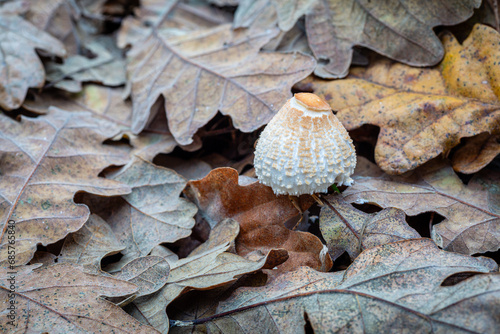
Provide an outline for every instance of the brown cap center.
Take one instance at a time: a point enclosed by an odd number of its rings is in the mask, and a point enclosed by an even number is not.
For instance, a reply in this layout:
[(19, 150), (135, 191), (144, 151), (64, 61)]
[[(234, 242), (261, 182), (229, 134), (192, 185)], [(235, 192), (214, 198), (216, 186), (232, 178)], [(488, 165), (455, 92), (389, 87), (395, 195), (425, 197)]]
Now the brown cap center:
[(295, 94), (294, 95), (295, 99), (313, 111), (327, 111), (331, 110), (331, 108), (329, 104), (321, 98), (318, 96), (312, 93), (297, 93)]

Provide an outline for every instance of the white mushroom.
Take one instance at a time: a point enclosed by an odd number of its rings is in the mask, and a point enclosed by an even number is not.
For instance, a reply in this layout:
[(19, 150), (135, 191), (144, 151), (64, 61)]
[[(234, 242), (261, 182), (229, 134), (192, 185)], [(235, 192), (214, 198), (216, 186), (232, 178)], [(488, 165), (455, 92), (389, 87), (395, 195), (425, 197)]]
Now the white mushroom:
[(286, 194), (290, 195), (313, 194), (320, 192), (327, 192), (328, 187), (333, 184), (342, 185), (350, 185), (354, 182), (351, 177), (356, 164), (356, 156), (352, 140), (343, 126), (332, 112), (329, 104), (315, 94), (307, 93), (297, 93), (280, 109), (261, 134), (256, 147), (254, 163), (256, 174), (260, 182), (271, 187), (275, 194)]

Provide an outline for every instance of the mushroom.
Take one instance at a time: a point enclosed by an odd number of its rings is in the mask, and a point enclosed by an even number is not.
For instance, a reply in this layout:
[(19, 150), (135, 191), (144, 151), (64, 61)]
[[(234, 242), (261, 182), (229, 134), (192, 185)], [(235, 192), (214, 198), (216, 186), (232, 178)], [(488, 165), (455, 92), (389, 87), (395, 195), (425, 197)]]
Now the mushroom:
[(313, 93), (297, 93), (279, 110), (261, 134), (256, 146), (254, 163), (256, 174), (260, 182), (272, 188), (275, 194), (284, 194), (297, 196), (303, 194), (311, 194), (317, 200), (315, 193), (326, 192), (329, 186), (335, 183), (339, 185), (350, 185), (354, 182), (351, 177), (356, 164), (356, 155), (352, 140), (344, 127), (332, 112), (331, 108), (328, 103)]

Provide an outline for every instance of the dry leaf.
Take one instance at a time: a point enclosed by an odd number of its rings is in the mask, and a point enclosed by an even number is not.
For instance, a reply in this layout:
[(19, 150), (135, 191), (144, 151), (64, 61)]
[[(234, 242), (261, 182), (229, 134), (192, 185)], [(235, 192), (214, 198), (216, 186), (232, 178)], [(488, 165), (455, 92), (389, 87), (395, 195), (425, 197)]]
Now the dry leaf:
[(116, 271), (135, 258), (147, 256), (151, 251), (153, 247), (161, 243), (174, 242), (191, 234), (191, 230), (195, 223), (194, 218), (196, 211), (196, 206), (185, 199), (179, 197), (186, 184), (186, 180), (173, 171), (157, 166), (142, 159), (135, 157), (130, 164), (111, 177), (115, 180), (128, 185), (132, 188), (132, 193), (123, 197), (105, 201), (98, 198), (86, 199), (85, 202), (97, 213), (108, 222), (119, 241), (126, 248), (122, 252), (123, 256), (119, 261), (106, 268), (107, 271)]
[(38, 244), (46, 245), (61, 239), (70, 233), (79, 230), (87, 220), (90, 212), (86, 206), (74, 203), (73, 198), (76, 192), (83, 191), (102, 196), (110, 196), (128, 193), (130, 189), (127, 185), (113, 180), (108, 180), (97, 176), (102, 170), (110, 165), (118, 165), (126, 163), (128, 159), (119, 149), (101, 145), (104, 140), (115, 135), (118, 129), (111, 123), (94, 117), (89, 113), (67, 112), (53, 107), (48, 115), (32, 119), (22, 117), (19, 123), (0, 113), (0, 169), (2, 173), (0, 180), (0, 191), (2, 199), (0, 203), (0, 220), (2, 227), (0, 261), (7, 260), (8, 230), (16, 237), (16, 265), (26, 264), (33, 255)]
[(461, 137), (469, 137), (483, 132), (498, 133), (500, 129), (499, 101), (497, 96), (500, 85), (500, 72), (495, 64), (500, 63), (500, 34), (487, 26), (477, 25), (462, 46), (448, 33), (442, 37), (447, 52), (440, 66), (428, 69), (420, 69), (382, 60), (375, 61), (370, 67), (353, 69), (351, 74), (346, 80), (327, 81), (310, 79), (308, 83), (303, 82), (302, 89), (312, 88), (315, 93), (325, 98), (331, 105), (334, 110), (338, 110), (337, 116), (347, 129), (351, 130), (366, 124), (372, 124), (380, 127), (379, 137), (375, 151), (375, 160), (384, 171), (391, 174), (399, 174), (415, 168), (442, 153), (446, 153), (459, 143)]
[[(138, 136), (131, 133), (130, 130), (132, 115), (132, 102), (123, 99), (124, 88), (117, 88), (105, 87), (93, 84), (86, 84), (80, 93), (76, 94), (70, 94), (59, 91), (45, 91), (44, 94), (33, 94), (34, 100), (25, 100), (23, 107), (35, 113), (42, 114), (47, 113), (50, 106), (55, 106), (65, 110), (84, 111), (88, 111), (92, 113), (96, 116), (115, 123), (121, 128), (124, 133), (123, 137), (129, 139), (130, 143), (134, 148), (131, 153), (151, 162), (160, 153), (168, 154), (172, 152), (178, 144), (168, 130), (166, 120), (158, 119), (155, 120), (155, 127), (148, 127)], [(189, 146), (181, 146), (184, 150), (189, 151), (201, 148), (201, 143), (195, 140), (195, 142)], [(159, 108), (163, 107), (158, 104), (152, 108)]]
[(375, 204), (382, 207), (395, 207), (403, 210), (408, 215), (416, 215), (421, 213), (434, 211), (445, 217), (445, 220), (433, 226), (432, 235), (437, 244), (447, 250), (465, 254), (473, 254), (499, 250), (500, 246), (500, 211), (489, 205), (490, 199), (490, 189), (472, 180), (467, 185), (463, 184), (451, 167), (441, 160), (433, 160), (411, 173), (401, 176), (390, 176), (385, 174), (371, 177), (367, 175), (356, 177), (354, 185), (346, 189), (343, 193), (344, 199), (349, 202)]
[(442, 59), (444, 52), (442, 45), (431, 29), (438, 25), (453, 25), (465, 20), (473, 14), (473, 9), (480, 6), (481, 0), (462, 0), (452, 4), (452, 11), (449, 4), (438, 2), (429, 2), (423, 3), (416, 1), (341, 1), (331, 0), (329, 1), (317, 1), (311, 12), (306, 17), (306, 28), (310, 47), (318, 60), (323, 59), (329, 61), (326, 66), (318, 67), (315, 74), (325, 78), (338, 78), (345, 77), (348, 73), (351, 61), (354, 45), (367, 47), (379, 53), (409, 65), (418, 66), (427, 66), (436, 64)]
[(24, 100), (29, 87), (35, 87), (39, 88), (43, 86), (45, 78), (45, 73), (42, 64), (34, 49), (39, 49), (61, 57), (65, 56), (66, 52), (62, 43), (50, 35), (38, 29), (29, 22), (7, 10), (6, 4), (0, 8), (0, 107), (7, 110), (11, 110), (20, 107)]
[[(255, 252), (265, 254), (274, 249), (287, 249), (290, 258), (278, 268), (284, 271), (306, 265), (319, 270), (328, 271), (332, 265), (330, 257), (322, 258), (323, 245), (317, 237), (307, 232), (291, 231), (284, 226), (285, 221), (299, 214), (287, 196), (276, 196), (271, 188), (257, 182), (244, 186), (238, 184), (238, 172), (231, 168), (217, 168), (200, 181), (190, 181), (186, 190), (187, 196), (194, 201), (203, 213), (203, 217), (208, 221), (211, 226), (228, 217), (235, 219), (240, 225), (240, 233), (236, 241), (236, 253), (243, 256), (250, 256)], [(306, 210), (312, 203), (312, 197), (305, 195), (300, 198), (302, 210)]]
[(64, 0), (28, 0), (29, 9), (25, 16), (25, 18), (38, 28), (48, 33), (60, 41), (64, 43), (66, 49), (69, 55), (77, 53), (78, 45), (77, 41), (75, 40), (76, 30), (75, 23), (78, 23), (78, 14), (75, 7), (73, 6), (76, 2), (68, 2)]
[(477, 172), (490, 163), (500, 152), (500, 135), (491, 135), (488, 133), (482, 133), (471, 138), (466, 138), (464, 146), (458, 149), (453, 156), (452, 161), (453, 168), (455, 171), (467, 174), (472, 174)]
[(222, 11), (204, 2), (198, 2), (184, 3), (178, 0), (142, 0), (140, 6), (134, 9), (134, 16), (128, 16), (123, 21), (118, 36), (118, 46), (122, 48), (141, 42), (157, 30), (161, 30), (168, 35), (176, 36), (197, 30), (211, 28), (221, 24), (230, 23), (232, 19), (232, 15), (228, 12)]
[(125, 61), (121, 55), (121, 51), (115, 46), (115, 42), (112, 37), (104, 36), (99, 37), (87, 40), (81, 47), (87, 49), (92, 55), (92, 57), (87, 57), (80, 54), (72, 55), (65, 59), (63, 64), (50, 61), (45, 63), (47, 81), (49, 81), (51, 86), (71, 92), (80, 92), (82, 89), (82, 82), (93, 82), (108, 86), (118, 86), (126, 84)]
[(24, 101), (23, 108), (38, 114), (46, 114), (51, 106), (70, 111), (87, 111), (92, 113), (97, 117), (103, 118), (116, 124), (121, 128), (125, 129), (130, 127), (132, 114), (132, 103), (123, 99), (124, 89), (108, 87), (92, 84), (86, 84), (78, 94), (70, 94), (66, 92), (58, 90), (53, 90), (45, 91), (41, 94), (33, 93), (32, 98)]
[(101, 274), (101, 261), (103, 257), (117, 253), (124, 249), (124, 248), (116, 238), (111, 228), (103, 219), (93, 213), (82, 228), (76, 232), (69, 234), (65, 240), (61, 252), (58, 257), (58, 263), (67, 263), (81, 265), (87, 273), (94, 274)]
[(185, 160), (171, 156), (167, 156), (163, 159), (159, 159), (158, 162), (161, 165), (167, 168), (174, 170), (181, 175), (187, 180), (197, 180), (202, 178), (209, 174), (212, 168), (209, 164), (201, 160), (194, 158), (188, 159), (190, 160)]
[[(363, 46), (376, 51), (381, 54), (410, 65), (423, 66), (434, 65), (443, 58), (443, 47), (433, 32), (432, 27), (440, 25), (452, 25), (464, 21), (473, 14), (473, 9), (480, 6), (480, 0), (464, 0), (453, 4), (453, 11), (448, 5), (437, 2), (422, 4), (416, 1), (411, 2), (389, 1), (351, 1), (285, 0), (270, 0), (248, 1), (242, 0), (236, 12), (234, 22), (235, 27), (246, 27), (259, 25), (271, 28), (277, 23), (282, 31), (288, 31), (293, 28), (300, 17), (306, 14), (306, 27), (309, 44), (318, 62), (315, 74), (324, 78), (341, 78), (347, 75), (353, 56), (354, 46)], [(262, 18), (271, 12), (277, 12), (267, 20)]]
[[(244, 274), (258, 270), (265, 266), (268, 260), (272, 258), (275, 254), (269, 254), (255, 262), (247, 260), (237, 255), (225, 252), (238, 233), (239, 228), (238, 223), (233, 220), (224, 220), (214, 228), (206, 245), (201, 244), (203, 251), (195, 250), (193, 254), (183, 259), (168, 258), (171, 269), (167, 284), (158, 292), (152, 295), (135, 300), (134, 304), (141, 312), (142, 316), (146, 318), (149, 323), (162, 332), (168, 331), (169, 323), (165, 310), (170, 303), (181, 294), (193, 289), (209, 289), (233, 282), (239, 277)], [(221, 238), (221, 233), (226, 235)]]
[(128, 263), (119, 272), (112, 276), (117, 279), (130, 282), (138, 286), (139, 289), (136, 293), (136, 297), (140, 297), (154, 293), (164, 286), (166, 282), (170, 271), (170, 267), (168, 263), (164, 258), (157, 256), (148, 256), (137, 258)]
[(290, 333), (304, 333), (308, 326), (315, 332), (374, 332), (379, 333), (399, 331), (422, 332), (493, 332), (497, 326), (500, 309), (496, 306), (499, 295), (500, 277), (496, 274), (477, 275), (453, 286), (441, 286), (450, 275), (494, 272), (499, 268), (491, 259), (469, 257), (439, 250), (429, 239), (414, 239), (378, 246), (363, 252), (343, 274), (343, 280), (339, 283), (339, 273), (320, 274), (300, 269), (294, 273), (285, 273), (263, 287), (237, 289), (230, 298), (219, 304), (216, 315), (203, 319), (196, 319), (195, 323), (205, 323), (210, 331), (228, 333), (243, 328), (249, 332)]
[(277, 15), (276, 10), (269, 0), (241, 0), (239, 5), (234, 15), (233, 26), (235, 28), (247, 28), (253, 26), (259, 26), (267, 28), (275, 28), (277, 21)]
[[(279, 26), (281, 30), (286, 31), (291, 30), (296, 23), (299, 18), (306, 14), (310, 13), (315, 4), (316, 4), (317, 0), (271, 0), (277, 11), (278, 21)], [(343, 29), (349, 29), (344, 26)], [(329, 17), (328, 20), (332, 20)]]
[(267, 123), (290, 95), (290, 89), (293, 84), (308, 75), (314, 67), (314, 61), (311, 57), (300, 54), (258, 53), (259, 49), (273, 37), (276, 31), (267, 30), (250, 34), (249, 30), (232, 31), (230, 25), (223, 25), (215, 28), (199, 31), (176, 37), (168, 37), (160, 31), (150, 36), (144, 41), (135, 45), (128, 53), (129, 63), (127, 70), (132, 89), (132, 99), (134, 104), (133, 123), (132, 130), (137, 133), (145, 127), (151, 117), (150, 109), (160, 96), (164, 97), (169, 128), (178, 143), (185, 145), (190, 144), (195, 132), (213, 118), (218, 111), (225, 115), (230, 115), (236, 128), (246, 132), (250, 132)]
[[(334, 261), (347, 250), (352, 261), (359, 255), (359, 253), (363, 250), (388, 243), (405, 239), (420, 238), (420, 235), (406, 223), (404, 211), (394, 208), (388, 208), (378, 213), (368, 214), (358, 210), (343, 200), (340, 195), (331, 195), (323, 198), (326, 201), (333, 207), (326, 205), (322, 207), (319, 219), (320, 229), (323, 237), (326, 241), (331, 256)], [(345, 221), (356, 231), (357, 236), (348, 228)]]
[(57, 256), (51, 253), (43, 251), (36, 251), (34, 255), (29, 264), (42, 264), (42, 266), (47, 266), (52, 265), (56, 263)]
[(12, 274), (6, 269), (0, 267), (0, 299), (2, 303), (2, 316), (4, 320), (0, 324), (0, 331), (4, 333), (95, 333), (99, 332), (108, 333), (158, 333), (154, 329), (139, 322), (111, 302), (105, 300), (100, 296), (117, 297), (133, 294), (137, 289), (134, 284), (108, 277), (91, 275), (83, 272), (79, 266), (67, 264), (56, 264), (51, 266), (34, 270), (34, 266), (24, 266), (14, 277), (16, 283), (15, 296), (17, 318), (13, 319), (16, 327), (10, 325), (6, 320), (10, 297), (7, 296), (10, 292), (8, 279), (12, 279)]

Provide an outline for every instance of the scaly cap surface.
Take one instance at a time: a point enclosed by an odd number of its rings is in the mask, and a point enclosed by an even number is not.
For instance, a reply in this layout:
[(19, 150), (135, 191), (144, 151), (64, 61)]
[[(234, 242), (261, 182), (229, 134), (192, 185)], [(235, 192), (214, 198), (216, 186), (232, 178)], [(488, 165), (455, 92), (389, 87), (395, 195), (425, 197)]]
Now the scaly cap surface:
[(287, 194), (292, 195), (311, 194), (319, 192), (326, 192), (328, 187), (335, 182), (339, 185), (351, 185), (353, 181), (350, 176), (353, 172), (356, 164), (356, 157), (354, 147), (351, 139), (343, 126), (332, 112), (329, 104), (316, 95), (309, 93), (297, 93), (294, 97), (287, 101), (262, 132), (256, 147), (254, 164), (257, 176), (260, 182), (271, 187), (276, 194)]

